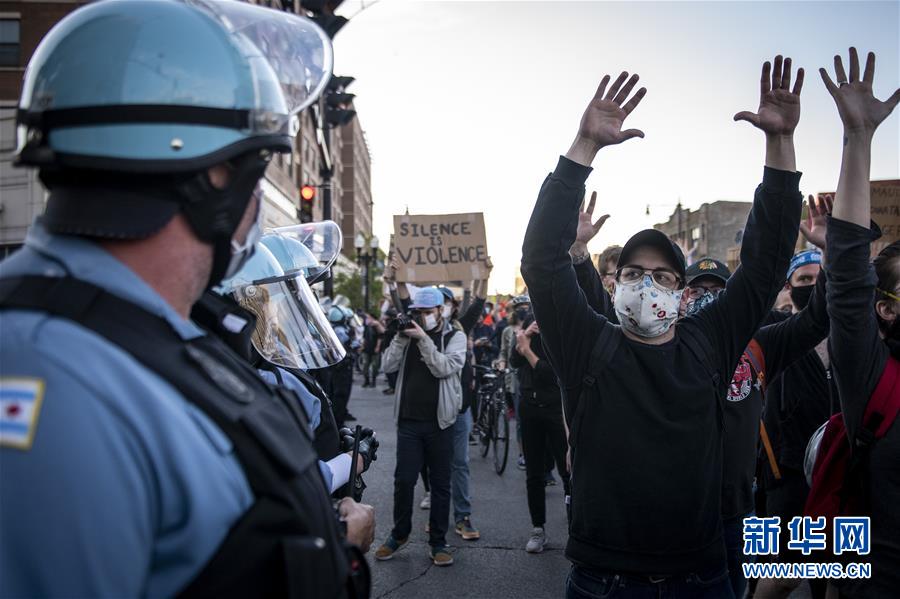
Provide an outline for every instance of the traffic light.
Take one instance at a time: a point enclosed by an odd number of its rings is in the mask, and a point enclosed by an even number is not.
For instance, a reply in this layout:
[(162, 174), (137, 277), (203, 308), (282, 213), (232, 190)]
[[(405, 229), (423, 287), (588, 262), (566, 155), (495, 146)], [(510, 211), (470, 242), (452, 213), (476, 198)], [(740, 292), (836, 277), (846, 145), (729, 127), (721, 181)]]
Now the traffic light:
[(339, 127), (348, 124), (357, 113), (350, 107), (356, 95), (350, 93), (346, 93), (345, 90), (355, 79), (349, 76), (333, 76), (328, 86), (325, 97), (325, 120), (327, 124), (333, 127)]
[(301, 0), (301, 7), (312, 14), (310, 16), (325, 32), (332, 40), (337, 33), (348, 21), (346, 17), (334, 15), (334, 12), (344, 0)]
[(314, 220), (313, 215), (313, 203), (316, 193), (315, 187), (308, 185), (303, 185), (300, 190), (300, 198), (301, 198), (299, 214), (300, 222), (303, 223), (311, 222)]

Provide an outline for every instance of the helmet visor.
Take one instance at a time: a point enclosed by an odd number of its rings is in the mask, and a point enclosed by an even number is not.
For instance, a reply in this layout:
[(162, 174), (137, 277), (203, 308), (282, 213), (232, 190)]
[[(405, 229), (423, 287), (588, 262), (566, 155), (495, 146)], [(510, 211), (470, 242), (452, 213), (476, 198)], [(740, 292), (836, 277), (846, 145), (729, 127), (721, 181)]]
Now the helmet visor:
[(323, 368), (337, 363), (345, 357), (345, 350), (327, 320), (303, 276), (288, 276), (260, 281), (234, 290), (234, 297), (242, 307), (251, 311), (257, 316), (257, 325), (252, 337), (253, 345), (263, 358), (277, 366), (307, 370)]
[(246, 48), (250, 46), (266, 61), (271, 69), (284, 97), (289, 115), (295, 115), (312, 104), (325, 88), (332, 74), (333, 62), (332, 44), (326, 33), (311, 20), (291, 13), (233, 0), (184, 0), (189, 3), (207, 12), (234, 35), (239, 44)]
[(275, 234), (296, 239), (309, 249), (318, 261), (318, 269), (306, 268), (307, 279), (311, 285), (325, 277), (329, 268), (333, 265), (342, 249), (343, 239), (340, 227), (332, 220), (308, 223), (277, 228), (271, 231)]

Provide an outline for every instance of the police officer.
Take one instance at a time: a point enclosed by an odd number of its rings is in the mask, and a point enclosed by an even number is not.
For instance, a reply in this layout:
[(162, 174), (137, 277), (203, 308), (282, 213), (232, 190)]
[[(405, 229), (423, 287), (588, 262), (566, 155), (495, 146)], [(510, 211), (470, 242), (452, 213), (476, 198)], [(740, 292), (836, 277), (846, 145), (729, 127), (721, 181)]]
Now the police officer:
[(333, 403), (334, 415), (339, 427), (343, 426), (346, 421), (353, 421), (357, 419), (348, 412), (348, 405), (352, 391), (353, 379), (353, 355), (358, 345), (353, 328), (350, 325), (350, 320), (353, 316), (353, 312), (342, 306), (333, 305), (328, 311), (328, 319), (332, 326), (335, 334), (343, 345), (347, 355), (338, 363), (328, 368), (325, 377), (326, 384), (323, 385)]
[[(268, 248), (291, 249), (290, 255), (302, 257), (304, 264), (319, 264), (310, 251), (292, 239), (270, 233), (263, 236), (254, 254), (237, 274), (224, 282), (213, 291), (208, 291), (193, 308), (192, 317), (212, 334), (217, 335), (257, 370), (263, 378), (302, 405), (314, 434), (313, 444), (319, 457), (319, 466), (328, 492), (341, 497), (347, 496), (345, 485), (351, 481), (351, 459), (354, 439), (349, 429), (337, 430), (329, 399), (306, 371), (325, 367), (344, 359), (344, 350), (317, 303), (304, 275), (284, 251), (279, 251), (280, 260)], [(359, 436), (357, 474), (363, 474), (377, 457), (378, 442), (372, 429), (364, 428)], [(359, 476), (353, 476), (354, 498), (360, 500), (364, 486)], [(281, 259), (290, 260), (286, 274)]]
[(24, 248), (0, 265), (0, 396), (3, 418), (0, 428), (0, 596), (68, 595), (73, 596), (342, 596), (352, 592), (353, 565), (339, 531), (345, 525), (348, 539), (366, 547), (372, 538), (373, 514), (349, 500), (340, 504), (340, 523), (325, 492), (302, 410), (277, 393), (220, 341), (203, 333), (187, 316), (202, 291), (236, 272), (253, 250), (261, 199), (253, 192), (274, 151), (290, 152), (296, 113), (315, 99), (327, 82), (332, 51), (324, 33), (304, 18), (241, 3), (188, 3), (164, 0), (126, 2), (99, 2), (82, 7), (61, 21), (42, 41), (28, 67), (20, 106), (18, 163), (37, 168), (49, 193), (46, 214), (32, 226)]

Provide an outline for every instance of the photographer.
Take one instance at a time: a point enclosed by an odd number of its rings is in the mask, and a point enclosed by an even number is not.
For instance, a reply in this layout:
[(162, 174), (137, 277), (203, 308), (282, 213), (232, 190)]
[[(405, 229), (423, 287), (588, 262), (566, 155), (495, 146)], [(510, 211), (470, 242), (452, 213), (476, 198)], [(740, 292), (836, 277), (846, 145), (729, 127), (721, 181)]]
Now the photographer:
[(376, 560), (387, 560), (408, 543), (412, 525), (414, 486), (424, 464), (428, 466), (431, 489), (431, 502), (429, 540), (432, 561), (439, 566), (449, 566), (454, 562), (446, 542), (450, 502), (450, 466), (453, 447), (453, 427), (462, 404), (460, 376), (466, 353), (466, 337), (441, 315), (445, 296), (437, 287), (427, 287), (419, 290), (412, 305), (413, 319), (400, 323), (400, 330), (383, 356), (383, 369), (387, 372), (399, 372), (394, 410), (398, 422), (397, 441), (397, 460), (394, 484), (394, 527), (389, 537), (375, 553)]

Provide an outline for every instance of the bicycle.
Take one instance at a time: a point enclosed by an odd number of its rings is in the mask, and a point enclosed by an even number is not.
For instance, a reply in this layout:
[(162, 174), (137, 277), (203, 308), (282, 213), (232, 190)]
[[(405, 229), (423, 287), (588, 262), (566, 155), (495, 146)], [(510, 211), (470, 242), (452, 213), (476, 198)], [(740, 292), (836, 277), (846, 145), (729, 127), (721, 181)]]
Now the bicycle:
[(481, 374), (480, 383), (477, 394), (478, 406), (478, 415), (476, 423), (477, 432), (481, 445), (480, 451), (483, 458), (487, 456), (493, 443), (493, 460), (495, 472), (500, 476), (504, 472), (508, 461), (510, 417), (506, 396), (505, 379), (504, 374), (486, 366), (475, 366), (476, 372)]

